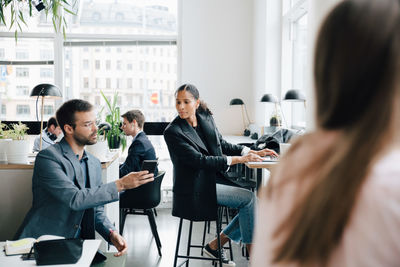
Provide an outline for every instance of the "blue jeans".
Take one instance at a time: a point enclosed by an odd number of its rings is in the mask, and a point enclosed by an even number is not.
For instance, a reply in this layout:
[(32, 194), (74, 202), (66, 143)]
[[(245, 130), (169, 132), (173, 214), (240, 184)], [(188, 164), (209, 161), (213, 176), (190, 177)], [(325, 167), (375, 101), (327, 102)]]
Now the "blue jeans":
[(253, 192), (246, 189), (227, 185), (218, 184), (216, 185), (217, 199), (217, 204), (225, 206), (232, 208), (238, 209), (238, 213), (223, 231), (223, 233), (229, 237), (232, 240), (236, 242), (242, 241), (243, 243), (248, 244), (252, 243), (253, 236), (254, 218), (254, 211), (256, 202), (256, 198)]

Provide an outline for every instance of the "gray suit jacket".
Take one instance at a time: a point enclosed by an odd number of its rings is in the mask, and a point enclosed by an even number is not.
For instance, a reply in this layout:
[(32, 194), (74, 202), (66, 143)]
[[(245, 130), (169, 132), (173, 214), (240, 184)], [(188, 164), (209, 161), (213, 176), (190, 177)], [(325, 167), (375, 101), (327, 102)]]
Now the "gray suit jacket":
[(98, 159), (88, 153), (88, 174), (90, 181), (91, 188), (85, 188), (85, 183), (79, 161), (66, 140), (62, 138), (61, 142), (47, 148), (39, 152), (36, 158), (32, 181), (33, 199), (33, 203), (22, 224), (16, 234), (15, 239), (30, 237), (36, 238), (44, 234), (49, 234), (63, 236), (67, 238), (73, 238), (77, 236), (80, 225), (85, 209), (94, 208), (95, 220), (95, 230), (105, 238), (109, 242), (109, 229), (115, 229), (104, 213), (104, 206), (102, 205), (118, 200), (119, 196), (115, 183), (102, 184), (101, 177), (101, 166)]

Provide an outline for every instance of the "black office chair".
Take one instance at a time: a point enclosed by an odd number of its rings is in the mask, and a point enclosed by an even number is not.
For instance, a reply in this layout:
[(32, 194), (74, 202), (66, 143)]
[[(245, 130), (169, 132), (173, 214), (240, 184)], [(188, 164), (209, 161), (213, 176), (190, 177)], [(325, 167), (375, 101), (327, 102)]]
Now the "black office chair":
[(121, 194), (119, 203), (120, 211), (120, 233), (122, 236), (126, 217), (128, 214), (132, 214), (147, 215), (150, 225), (152, 233), (156, 242), (157, 247), (159, 255), (162, 256), (161, 249), (161, 244), (156, 225), (153, 209), (160, 204), (161, 196), (161, 185), (163, 178), (165, 174), (165, 171), (159, 171), (153, 182), (148, 183), (136, 188), (128, 190)]

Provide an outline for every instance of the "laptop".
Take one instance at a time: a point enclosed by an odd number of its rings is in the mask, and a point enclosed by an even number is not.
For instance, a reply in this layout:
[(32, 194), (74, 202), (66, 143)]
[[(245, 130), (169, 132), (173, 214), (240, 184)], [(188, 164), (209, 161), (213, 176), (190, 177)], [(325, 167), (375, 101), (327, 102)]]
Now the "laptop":
[(264, 159), (261, 161), (266, 162), (275, 162), (279, 161), (279, 157), (266, 156), (261, 158)]

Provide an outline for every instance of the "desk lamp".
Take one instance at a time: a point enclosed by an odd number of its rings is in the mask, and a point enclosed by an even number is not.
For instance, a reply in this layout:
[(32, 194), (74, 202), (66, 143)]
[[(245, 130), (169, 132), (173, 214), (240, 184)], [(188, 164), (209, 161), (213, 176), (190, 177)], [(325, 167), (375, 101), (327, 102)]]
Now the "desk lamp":
[(42, 97), (41, 104), (41, 116), (40, 135), (40, 151), (42, 148), (42, 137), (43, 123), (44, 103), (44, 99), (45, 97), (50, 98), (61, 98), (62, 96), (61, 92), (60, 92), (59, 88), (54, 85), (50, 84), (39, 84), (33, 88), (30, 94), (31, 97), (36, 96), (37, 96), (36, 103), (36, 115), (38, 115), (37, 108), (38, 101), (39, 97)]
[[(304, 104), (304, 108), (306, 108), (306, 98), (305, 94), (301, 91), (297, 89), (291, 89), (287, 91), (283, 99), (283, 101), (292, 102), (303, 102)], [(293, 126), (293, 121), (292, 124)]]
[[(235, 98), (231, 100), (229, 105), (240, 105), (242, 109), (242, 115), (243, 123), (245, 128), (244, 132), (244, 136), (249, 136), (250, 134), (250, 130), (246, 128), (251, 123), (249, 118), (246, 106), (243, 101), (243, 100), (239, 98)], [(247, 126), (246, 125), (244, 116), (244, 112), (243, 109), (245, 110), (248, 122)]]
[(273, 103), (275, 107), (275, 114), (277, 117), (279, 126), (281, 126), (281, 120), (280, 122), (279, 117), (278, 108), (279, 102), (276, 97), (272, 94), (264, 94), (261, 99), (260, 102), (269, 103)]

